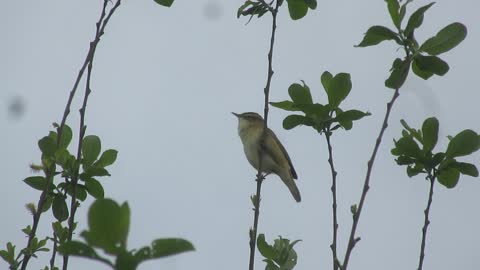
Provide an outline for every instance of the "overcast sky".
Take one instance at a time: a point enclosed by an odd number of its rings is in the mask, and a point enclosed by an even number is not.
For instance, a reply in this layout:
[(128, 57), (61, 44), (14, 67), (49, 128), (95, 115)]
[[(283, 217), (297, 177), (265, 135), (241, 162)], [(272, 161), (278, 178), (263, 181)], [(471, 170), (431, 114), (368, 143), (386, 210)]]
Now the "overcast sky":
[[(255, 172), (246, 161), (237, 131), (237, 120), (229, 112), (263, 111), (263, 89), (266, 80), (270, 22), (268, 14), (245, 25), (247, 18), (236, 19), (236, 12), (241, 0), (218, 0), (176, 1), (171, 9), (159, 6), (152, 0), (124, 1), (108, 26), (96, 53), (91, 93), (86, 114), (87, 133), (101, 136), (103, 149), (119, 149), (118, 161), (110, 169), (112, 177), (101, 179), (108, 196), (120, 202), (128, 201), (132, 215), (128, 247), (138, 248), (159, 237), (183, 237), (194, 242), (197, 251), (143, 264), (138, 269), (246, 269), (248, 264), (248, 230), (254, 220), (250, 198), (255, 190)], [(48, 133), (52, 122), (59, 122), (70, 90), (93, 36), (102, 1), (28, 0), (2, 2), (0, 30), (3, 37), (0, 47), (0, 169), (2, 173), (0, 239), (1, 249), (9, 241), (15, 242), (18, 250), (27, 243), (21, 229), (32, 222), (24, 204), (37, 201), (39, 194), (21, 181), (32, 174), (28, 165), (41, 159), (36, 141)], [(428, 82), (411, 75), (402, 89), (374, 167), (371, 185), (357, 233), (362, 239), (354, 250), (350, 265), (352, 269), (416, 269), (429, 184), (421, 176), (408, 179), (404, 168), (396, 165), (389, 151), (401, 131), (399, 120), (404, 118), (412, 127), (419, 127), (425, 118), (435, 116), (440, 120), (440, 151), (446, 148), (447, 137), (467, 128), (480, 131), (478, 52), (480, 45), (479, 3), (475, 0), (437, 1), (426, 14), (424, 24), (416, 35), (421, 42), (452, 22), (459, 21), (468, 26), (468, 37), (457, 48), (441, 56), (451, 67), (445, 77), (432, 77)], [(403, 54), (394, 43), (386, 43), (370, 48), (354, 48), (370, 25), (392, 26), (384, 1), (318, 1), (318, 8), (299, 21), (291, 21), (284, 6), (280, 11), (276, 38), (271, 101), (288, 99), (288, 85), (305, 79), (318, 103), (326, 100), (319, 78), (323, 71), (352, 73), (353, 90), (343, 106), (371, 112), (372, 116), (355, 123), (351, 132), (339, 131), (333, 137), (334, 156), (338, 171), (339, 253), (342, 259), (351, 225), (350, 205), (358, 202), (369, 157), (392, 91), (383, 86), (393, 59)], [(289, 152), (299, 176), (297, 184), (302, 194), (302, 203), (296, 203), (277, 176), (269, 176), (263, 187), (259, 232), (266, 233), (268, 242), (280, 235), (286, 238), (304, 240), (295, 246), (299, 256), (297, 269), (327, 269), (331, 267), (331, 181), (324, 138), (304, 126), (287, 132), (281, 126), (286, 112), (271, 108), (269, 123)], [(478, 254), (480, 219), (478, 212), (480, 179), (462, 177), (457, 187), (451, 191), (438, 184), (435, 188), (424, 268), (440, 270), (461, 269), (480, 269)], [(109, 269), (104, 265), (74, 257), (69, 269)], [(75, 98), (68, 124), (78, 131), (79, 109), (83, 91)], [(51, 235), (51, 214), (42, 215), (39, 237)], [(83, 203), (76, 216), (81, 221), (78, 232), (84, 230), (90, 199)], [(31, 261), (29, 269), (39, 269), (48, 263), (48, 255)], [(430, 2), (417, 0), (410, 6), (415, 9)], [(480, 159), (477, 155), (465, 160), (479, 165)], [(265, 269), (258, 253), (256, 269)], [(1, 260), (0, 269), (8, 267)]]

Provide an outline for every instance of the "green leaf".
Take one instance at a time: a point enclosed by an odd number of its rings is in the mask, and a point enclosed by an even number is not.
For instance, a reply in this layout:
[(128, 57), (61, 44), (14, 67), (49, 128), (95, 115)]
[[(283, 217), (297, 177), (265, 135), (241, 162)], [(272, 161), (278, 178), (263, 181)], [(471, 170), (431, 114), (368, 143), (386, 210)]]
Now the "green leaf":
[(384, 41), (389, 40), (394, 40), (399, 44), (401, 44), (401, 41), (397, 34), (393, 31), (386, 27), (377, 25), (369, 28), (365, 34), (363, 40), (357, 45), (354, 47), (366, 47), (376, 45)]
[(306, 117), (301, 115), (288, 115), (283, 121), (283, 128), (287, 130), (293, 129), (295, 127), (299, 125), (304, 125), (306, 122)]
[(423, 22), (424, 17), (424, 13), (435, 3), (433, 2), (429, 4), (422, 7), (418, 9), (411, 15), (409, 19), (406, 27), (404, 31), (404, 35), (408, 37), (409, 36), (411, 35), (416, 28), (420, 27)]
[(45, 199), (45, 201), (42, 208), (42, 212), (45, 212), (49, 210), (52, 205), (53, 201), (53, 200), (52, 196), (48, 195), (47, 195)]
[(353, 122), (351, 121), (345, 121), (343, 122), (339, 122), (339, 123), (345, 130), (349, 130), (352, 129), (353, 125)]
[(425, 120), (422, 126), (423, 142), (423, 150), (429, 152), (433, 150), (438, 140), (439, 123), (437, 119), (434, 117), (432, 117)]
[[(330, 119), (329, 112), (329, 108), (321, 104), (304, 104), (300, 105), (296, 105), (296, 107), (307, 115), (306, 121), (307, 120), (308, 120), (308, 117), (311, 117), (315, 119), (322, 120), (322, 121)], [(304, 123), (306, 125), (310, 125), (308, 121)]]
[(89, 244), (103, 249), (106, 252), (110, 254), (118, 254), (126, 249), (126, 243), (128, 235), (130, 220), (130, 212), (127, 202), (120, 206), (114, 201), (110, 199), (97, 199), (91, 206), (89, 210), (88, 217), (89, 231), (82, 232), (82, 235)]
[(275, 107), (288, 111), (299, 111), (301, 110), (296, 107), (295, 107), (293, 102), (292, 101), (284, 100), (286, 101), (276, 102), (270, 102), (268, 103), (274, 107)]
[(152, 254), (151, 258), (159, 258), (174, 255), (181, 253), (195, 250), (194, 246), (188, 241), (180, 238), (164, 238), (162, 239), (158, 239), (153, 241), (151, 245)]
[(352, 121), (358, 120), (366, 116), (372, 115), (371, 114), (367, 112), (367, 113), (357, 110), (349, 110), (338, 114), (335, 118), (335, 120), (339, 122)]
[(309, 89), (307, 85), (304, 84), (303, 86), (299, 84), (295, 83), (289, 86), (288, 92), (294, 104), (311, 104), (313, 103), (311, 94)]
[(302, 18), (306, 15), (308, 10), (308, 6), (305, 0), (287, 0), (289, 13), (292, 20), (297, 20)]
[(133, 270), (137, 269), (139, 262), (134, 256), (134, 255), (128, 252), (121, 252), (117, 257), (115, 261), (115, 270)]
[(410, 62), (406, 60), (402, 60), (398, 58), (392, 63), (391, 73), (389, 77), (385, 82), (385, 86), (392, 89), (398, 89), (402, 86), (406, 79), (408, 75), (410, 64)]
[(65, 198), (62, 196), (55, 196), (53, 200), (52, 209), (54, 217), (59, 221), (63, 221), (67, 220), (69, 216), (69, 212), (68, 207), (66, 203)]
[(71, 163), (75, 158), (74, 156), (70, 154), (68, 150), (64, 148), (59, 148), (55, 153), (54, 158), (55, 156), (55, 162), (63, 168), (65, 168), (70, 160)]
[(399, 13), (399, 17), (400, 23), (399, 28), (401, 27), (401, 23), (403, 20), (406, 12), (406, 8), (409, 3), (414, 1), (412, 0), (408, 0), (406, 1), (401, 5)]
[(118, 153), (118, 151), (113, 149), (109, 149), (105, 151), (104, 151), (99, 159), (95, 162), (94, 166), (97, 167), (106, 167), (112, 164), (116, 161)]
[(71, 141), (73, 135), (72, 130), (68, 125), (64, 125), (62, 131), (61, 139), (59, 143), (59, 147), (62, 148), (67, 148)]
[(97, 199), (105, 198), (104, 197), (104, 190), (100, 182), (93, 178), (89, 178), (89, 179), (85, 181), (85, 185), (87, 190), (90, 195)]
[(384, 0), (387, 2), (387, 6), (389, 11), (390, 16), (394, 24), (397, 28), (400, 28), (401, 21), (399, 11), (400, 7), (398, 1), (399, 0)]
[[(441, 76), (445, 75), (448, 72), (449, 68), (448, 64), (441, 59), (435, 56), (424, 56), (419, 54), (417, 55), (416, 55), (413, 61), (416, 66), (420, 70), (428, 74), (435, 74)], [(431, 75), (426, 78), (424, 77), (419, 74), (416, 74), (419, 76), (424, 79), (428, 79)]]
[(446, 156), (452, 158), (454, 157), (465, 156), (477, 151), (480, 144), (480, 139), (477, 133), (472, 130), (467, 129), (461, 132), (451, 139), (447, 147)]
[(478, 177), (479, 175), (478, 169), (477, 169), (475, 165), (469, 163), (459, 162), (458, 162), (453, 165), (452, 166), (459, 170), (460, 173), (466, 175), (474, 177)]
[(247, 0), (243, 5), (238, 8), (237, 13), (237, 19), (241, 16), (250, 16), (250, 18), (255, 15), (260, 18), (262, 16), (267, 12), (268, 12), (268, 7), (262, 3), (260, 2), (254, 2)]
[(93, 248), (86, 244), (78, 241), (70, 241), (68, 242), (63, 243), (58, 247), (58, 251), (63, 255), (75, 256), (87, 258), (100, 261), (106, 263), (110, 265), (112, 265), (113, 264), (106, 259), (101, 257), (97, 254)]
[(173, 4), (174, 0), (154, 0), (157, 4), (167, 7), (169, 7)]
[(415, 163), (416, 159), (402, 155), (403, 156), (399, 156), (396, 160), (397, 164), (400, 165), (410, 165), (414, 163)]
[(434, 167), (441, 163), (445, 158), (446, 157), (445, 153), (441, 152), (440, 152), (438, 153), (437, 153), (433, 156), (432, 161), (432, 167)]
[(83, 173), (89, 177), (98, 176), (110, 176), (109, 172), (105, 169), (100, 167), (88, 167), (85, 172)]
[(412, 71), (419, 77), (425, 80), (426, 80), (433, 76), (434, 74), (432, 72), (423, 70), (418, 67), (417, 62), (414, 58), (414, 61), (412, 63)]
[(101, 149), (101, 142), (99, 137), (94, 135), (88, 135), (90, 136), (85, 136), (83, 140), (82, 146), (83, 164), (86, 166), (90, 166), (96, 160), (100, 153)]
[(330, 86), (330, 81), (331, 81), (333, 77), (331, 73), (327, 71), (325, 71), (321, 76), (321, 82), (327, 95), (328, 95), (329, 90)]
[(462, 24), (457, 22), (451, 24), (447, 26), (441, 30), (433, 37), (424, 42), (420, 47), (420, 51), (423, 51), (431, 55), (438, 55), (448, 51), (455, 47), (464, 40), (467, 34), (467, 28)]
[(55, 153), (56, 149), (56, 144), (55, 140), (51, 137), (50, 136), (46, 136), (44, 137), (38, 141), (38, 145), (43, 155), (44, 155), (47, 157), (53, 157)]
[(312, 8), (312, 10), (316, 9), (317, 5), (317, 1), (315, 0), (304, 0), (304, 1), (311, 10)]
[(420, 173), (424, 172), (423, 167), (423, 166), (417, 164), (414, 166), (408, 166), (407, 169), (407, 174), (410, 178), (419, 174)]
[(416, 158), (420, 158), (421, 151), (418, 145), (413, 139), (412, 137), (403, 137), (394, 143), (398, 152), (400, 155), (404, 155), (408, 157)]
[(275, 255), (275, 251), (272, 246), (267, 243), (265, 239), (265, 235), (260, 233), (257, 239), (257, 246), (259, 251), (262, 255), (263, 256), (268, 259), (274, 259), (276, 254)]
[(252, 5), (252, 2), (247, 0), (248, 1), (244, 1), (246, 2), (240, 6), (237, 11), (237, 18), (241, 18), (240, 17), (248, 6)]
[(351, 90), (352, 86), (351, 77), (350, 79), (350, 74), (346, 73), (338, 73), (329, 81), (329, 85), (327, 91), (329, 103), (332, 108), (337, 108), (343, 100), (347, 97)]
[(440, 170), (438, 174), (438, 182), (448, 188), (452, 188), (456, 186), (458, 182), (460, 174), (459, 170), (453, 167), (447, 167), (447, 168)]
[(401, 125), (409, 132), (405, 135), (402, 136), (408, 136), (408, 133), (412, 135), (416, 140), (422, 143), (423, 143), (423, 139), (421, 134), (420, 131), (410, 127), (403, 118), (400, 121)]
[(39, 176), (31, 176), (33, 177), (29, 177), (23, 180), (26, 184), (35, 189), (42, 191), (44, 190), (47, 183), (47, 179), (45, 177)]
[(15, 262), (13, 258), (11, 258), (9, 254), (8, 254), (6, 250), (0, 250), (0, 257), (2, 257), (2, 259), (10, 265)]

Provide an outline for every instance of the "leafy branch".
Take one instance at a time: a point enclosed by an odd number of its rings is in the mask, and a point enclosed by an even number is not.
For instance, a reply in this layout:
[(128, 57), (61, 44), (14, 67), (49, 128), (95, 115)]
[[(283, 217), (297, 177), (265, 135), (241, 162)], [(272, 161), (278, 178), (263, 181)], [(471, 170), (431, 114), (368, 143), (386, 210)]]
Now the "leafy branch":
[(399, 95), (399, 91), (407, 77), (411, 66), (414, 73), (423, 79), (427, 79), (434, 75), (442, 76), (446, 74), (449, 68), (447, 63), (437, 57), (437, 55), (449, 51), (460, 43), (466, 37), (466, 27), (459, 23), (454, 23), (449, 25), (443, 29), (435, 36), (427, 40), (420, 47), (414, 36), (415, 30), (421, 26), (424, 18), (424, 13), (434, 4), (431, 3), (416, 10), (410, 17), (405, 28), (402, 28), (402, 24), (406, 11), (406, 7), (412, 1), (405, 1), (401, 6), (398, 0), (386, 0), (391, 19), (398, 31), (393, 31), (386, 27), (382, 26), (373, 26), (366, 32), (362, 41), (357, 47), (365, 47), (375, 45), (386, 40), (393, 40), (405, 50), (405, 55), (404, 59), (397, 58), (393, 63), (390, 76), (385, 82), (386, 87), (394, 89), (394, 93), (389, 103), (387, 103), (387, 108), (384, 119), (371, 156), (368, 162), (366, 175), (362, 192), (358, 206), (352, 206), (353, 221), (344, 260), (341, 269), (346, 270), (348, 266), (349, 259), (352, 251), (355, 245), (360, 239), (355, 235), (367, 193), (369, 189), (371, 174), (377, 152), (382, 140), (383, 135), (388, 126), (388, 120), (393, 106)]
[(309, 87), (302, 81), (303, 85), (296, 83), (292, 84), (287, 91), (292, 99), (279, 102), (270, 102), (272, 106), (288, 111), (300, 112), (304, 115), (293, 114), (286, 117), (283, 121), (283, 127), (286, 129), (291, 129), (297, 126), (302, 125), (312, 127), (317, 133), (325, 135), (329, 157), (328, 159), (332, 180), (331, 193), (332, 191), (332, 229), (333, 235), (330, 247), (332, 251), (332, 266), (334, 270), (338, 269), (339, 261), (337, 253), (337, 232), (338, 228), (337, 213), (337, 172), (334, 165), (331, 139), (333, 132), (341, 128), (349, 131), (353, 126), (353, 122), (371, 114), (354, 109), (345, 111), (340, 108), (340, 104), (347, 98), (352, 88), (352, 84), (350, 74), (346, 73), (340, 73), (333, 76), (330, 72), (326, 71), (321, 75), (321, 81), (328, 100), (328, 104), (314, 103)]
[[(96, 47), (103, 33), (107, 23), (113, 13), (120, 4), (120, 0), (118, 0), (114, 7), (111, 9), (109, 14), (104, 21), (106, 7), (109, 0), (105, 0), (103, 6), (102, 13), (98, 22), (97, 23), (97, 31), (95, 40), (91, 43), (89, 51), (85, 60), (78, 74), (73, 87), (70, 93), (62, 118), (60, 126), (57, 126), (56, 142), (53, 142), (53, 146), (51, 140), (47, 139), (39, 141), (39, 145), (42, 151), (42, 157), (48, 154), (44, 150), (48, 148), (53, 149), (57, 149), (61, 147), (65, 139), (64, 130), (66, 125), (66, 121), (69, 114), (72, 101), (78, 87), (80, 81), (88, 64), (92, 61)], [(56, 165), (55, 162), (44, 162), (43, 170), (44, 170), (46, 182), (43, 189), (36, 207), (37, 211), (33, 211), (33, 224), (28, 236), (27, 248), (31, 246), (36, 237), (36, 233), (42, 212), (45, 206), (49, 206), (47, 201), (49, 189), (53, 183), (53, 179), (55, 175), (55, 169)], [(22, 260), (21, 269), (25, 270), (32, 255), (31, 252), (25, 252)], [(71, 129), (69, 134), (65, 136), (71, 136)]]
[[(119, 7), (121, 0), (117, 0), (114, 6), (110, 10), (106, 17), (106, 7), (109, 1), (108, 0), (104, 0), (104, 2), (100, 18), (96, 25), (96, 30), (95, 39), (90, 44), (90, 49), (87, 57), (88, 61), (87, 77), (84, 97), (81, 109), (79, 110), (80, 114), (79, 136), (76, 160), (80, 162), (82, 155), (82, 148), (86, 130), (85, 119), (86, 108), (89, 96), (91, 92), (91, 77), (95, 52), (101, 37), (104, 33), (104, 30), (115, 10)], [(77, 167), (73, 175), (71, 182), (72, 186), (72, 190), (70, 212), (70, 216), (68, 222), (68, 236), (67, 240), (71, 242), (75, 224), (75, 215), (78, 205), (76, 194), (77, 185), (79, 177), (79, 167)], [(63, 270), (67, 270), (68, 264), (68, 255), (63, 257)]]
[[(86, 242), (76, 241), (69, 241), (62, 244), (59, 248), (59, 252), (66, 256), (76, 256), (98, 261), (107, 265), (116, 270), (135, 270), (139, 264), (148, 260), (162, 258), (194, 250), (193, 246), (189, 241), (179, 238), (169, 238), (157, 239), (153, 241), (150, 246), (145, 246), (138, 249), (127, 250), (127, 241), (130, 224), (130, 210), (127, 202), (120, 205), (110, 199), (97, 199), (90, 207), (88, 213), (88, 221), (89, 229), (82, 232), (81, 236)], [(105, 257), (98, 254), (95, 249), (100, 249), (109, 255), (115, 256), (115, 260), (112, 261)]]
[(422, 230), (422, 236), (419, 259), (418, 270), (422, 270), (425, 253), (427, 230), (430, 223), (429, 214), (432, 202), (434, 185), (436, 181), (448, 188), (454, 188), (457, 184), (459, 180), (460, 174), (474, 177), (478, 177), (479, 173), (475, 165), (468, 163), (456, 161), (456, 158), (473, 154), (480, 149), (480, 136), (476, 132), (467, 129), (452, 137), (445, 152), (432, 153), (438, 141), (439, 123), (435, 116), (424, 120), (421, 130), (412, 128), (404, 120), (400, 121), (403, 127), (402, 136), (399, 140), (394, 140), (395, 146), (390, 152), (396, 157), (397, 164), (401, 166), (407, 166), (406, 172), (410, 178), (419, 174), (426, 174), (425, 179), (430, 182), (430, 187), (428, 197), (427, 205), (424, 211), (424, 222)]
[[(268, 113), (269, 109), (268, 105), (271, 81), (273, 76), (273, 52), (275, 39), (277, 16), (279, 7), (281, 3), (277, 0), (274, 8), (262, 1), (261, 2), (262, 6), (267, 6), (272, 16), (272, 25), (271, 32), (270, 45), (268, 55), (268, 65), (267, 78), (266, 85), (264, 89), (264, 124), (262, 136), (260, 140), (264, 141), (268, 127)], [(250, 236), (250, 243), (249, 270), (254, 270), (255, 245), (256, 246), (258, 227), (258, 222), (260, 210), (261, 192), (261, 187), (262, 183), (265, 178), (261, 171), (262, 165), (262, 158), (259, 158), (259, 164), (258, 171), (256, 179), (257, 186), (256, 193), (253, 197), (252, 201), (254, 204), (254, 220), (253, 227), (250, 231), (249, 238)], [(258, 156), (262, 157), (261, 149), (259, 149), (260, 152)]]

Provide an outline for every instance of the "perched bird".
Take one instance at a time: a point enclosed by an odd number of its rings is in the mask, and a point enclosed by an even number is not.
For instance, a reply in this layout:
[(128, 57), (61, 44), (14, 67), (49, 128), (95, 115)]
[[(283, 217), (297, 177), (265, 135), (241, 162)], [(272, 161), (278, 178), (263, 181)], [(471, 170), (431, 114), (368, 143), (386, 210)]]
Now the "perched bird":
[(301, 201), (300, 193), (295, 183), (294, 179), (297, 179), (297, 175), (289, 156), (287, 152), (277, 137), (271, 129), (267, 129), (264, 140), (262, 142), (262, 135), (264, 127), (264, 120), (260, 115), (254, 112), (248, 112), (240, 114), (231, 112), (239, 119), (238, 132), (244, 147), (244, 151), (248, 161), (255, 169), (259, 170), (259, 155), (262, 154), (261, 167), (262, 167), (260, 171), (266, 173), (267, 175), (271, 173), (278, 175), (280, 178), (289, 189), (294, 198), (297, 202)]

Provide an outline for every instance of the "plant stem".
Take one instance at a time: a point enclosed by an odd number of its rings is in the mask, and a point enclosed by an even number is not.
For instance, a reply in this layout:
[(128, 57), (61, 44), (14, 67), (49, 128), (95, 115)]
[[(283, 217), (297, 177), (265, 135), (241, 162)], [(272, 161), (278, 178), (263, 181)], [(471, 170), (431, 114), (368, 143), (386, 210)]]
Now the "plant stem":
[(257, 185), (256, 193), (254, 203), (255, 201), (254, 208), (254, 222), (253, 227), (250, 231), (250, 243), (249, 241), (250, 247), (249, 270), (253, 270), (254, 268), (254, 261), (256, 242), (258, 225), (258, 221), (260, 210), (260, 202), (261, 186), (264, 179), (263, 175), (259, 174), (256, 179)]
[(54, 242), (53, 246), (52, 255), (50, 261), (50, 269), (52, 269), (53, 270), (55, 266), (55, 260), (57, 251), (58, 239), (56, 234), (54, 231), (53, 236), (53, 242)]
[(391, 99), (387, 104), (387, 108), (381, 129), (376, 141), (371, 157), (368, 162), (367, 169), (366, 177), (365, 177), (363, 189), (360, 200), (357, 210), (353, 214), (353, 221), (348, 243), (346, 252), (343, 264), (341, 268), (342, 270), (346, 270), (348, 266), (349, 259), (352, 251), (355, 245), (360, 239), (355, 237), (356, 230), (358, 225), (361, 213), (367, 193), (369, 189), (370, 178), (377, 152), (381, 143), (384, 133), (388, 126), (388, 122), (391, 111), (394, 104), (399, 95), (399, 88), (397, 88), (394, 93)]
[(428, 227), (430, 223), (429, 218), (430, 207), (431, 207), (433, 196), (433, 192), (435, 180), (435, 177), (430, 174), (429, 174), (427, 178), (430, 182), (430, 187), (428, 200), (426, 209), (424, 211), (424, 224), (422, 230), (422, 237), (420, 253), (419, 257), (419, 261), (418, 270), (422, 270), (425, 253), (425, 248), (427, 232)]
[[(104, 0), (102, 11), (99, 21), (96, 24), (96, 30), (95, 39), (90, 44), (89, 57), (87, 73), (87, 77), (84, 97), (82, 105), (79, 111), (80, 115), (79, 138), (78, 142), (77, 155), (76, 157), (77, 161), (81, 161), (81, 151), (86, 129), (85, 120), (85, 115), (88, 98), (91, 92), (90, 84), (94, 57), (100, 38), (104, 33), (105, 27), (111, 17), (120, 4), (122, 0), (117, 0), (116, 4), (111, 8), (107, 17), (105, 19), (106, 13), (106, 7), (108, 3), (108, 0)], [(76, 192), (79, 174), (79, 169), (77, 167), (71, 182), (72, 186), (70, 213), (68, 224), (68, 236), (67, 241), (71, 241), (72, 239), (75, 223), (74, 219), (77, 208), (79, 204), (76, 197)], [(63, 255), (63, 270), (67, 270), (68, 266), (68, 255)]]
[(327, 142), (329, 156), (328, 160), (332, 177), (332, 184), (331, 188), (332, 196), (332, 222), (333, 232), (332, 243), (330, 247), (332, 251), (333, 266), (333, 270), (338, 270), (337, 243), (337, 232), (338, 228), (337, 213), (337, 203), (336, 184), (336, 180), (337, 172), (335, 169), (333, 159), (333, 153), (330, 139), (331, 137), (330, 132), (328, 129), (325, 133), (325, 137)]
[[(263, 4), (268, 6), (269, 10), (272, 15), (272, 26), (271, 31), (270, 46), (268, 56), (268, 64), (267, 81), (264, 90), (264, 127), (262, 135), (260, 145), (264, 140), (265, 136), (268, 129), (268, 125), (269, 97), (271, 81), (274, 72), (272, 67), (273, 57), (273, 51), (275, 38), (276, 28), (276, 22), (279, 5), (278, 1), (276, 1), (276, 5), (273, 10), (269, 5), (262, 1)], [(250, 231), (250, 249), (249, 270), (254, 270), (254, 263), (255, 251), (258, 227), (258, 223), (260, 207), (261, 195), (261, 185), (264, 179), (261, 170), (262, 164), (262, 151), (260, 148), (259, 153), (259, 163), (257, 176), (256, 180), (257, 184), (257, 188), (255, 198), (256, 203), (254, 209), (254, 223), (253, 227)]]

